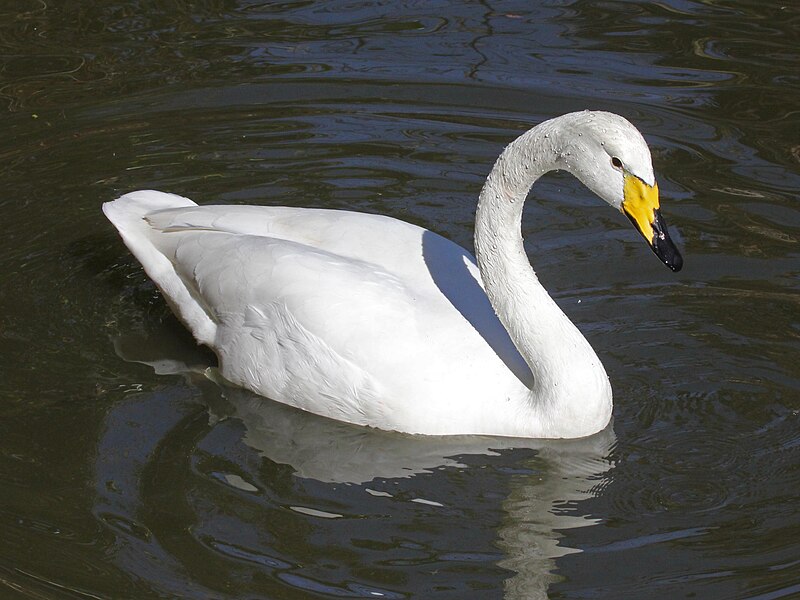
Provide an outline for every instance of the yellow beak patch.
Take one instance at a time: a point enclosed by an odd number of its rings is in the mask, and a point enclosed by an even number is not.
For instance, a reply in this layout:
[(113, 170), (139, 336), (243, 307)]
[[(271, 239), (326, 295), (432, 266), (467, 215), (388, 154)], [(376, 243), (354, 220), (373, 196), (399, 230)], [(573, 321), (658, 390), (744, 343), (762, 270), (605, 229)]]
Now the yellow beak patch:
[(653, 226), (656, 218), (656, 212), (659, 208), (659, 197), (657, 184), (650, 186), (637, 177), (626, 172), (624, 172), (624, 199), (622, 205), (622, 210), (648, 242), (652, 245), (656, 233)]

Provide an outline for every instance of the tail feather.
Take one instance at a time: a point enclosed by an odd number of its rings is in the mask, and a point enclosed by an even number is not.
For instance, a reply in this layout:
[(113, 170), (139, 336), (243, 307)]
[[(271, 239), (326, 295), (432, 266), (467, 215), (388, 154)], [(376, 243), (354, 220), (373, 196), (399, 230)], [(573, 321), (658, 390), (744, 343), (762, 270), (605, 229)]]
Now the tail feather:
[(157, 285), (175, 313), (193, 334), (199, 343), (211, 345), (215, 338), (217, 325), (195, 297), (192, 289), (178, 274), (172, 261), (160, 250), (155, 242), (157, 236), (170, 235), (153, 227), (148, 223), (147, 216), (154, 211), (197, 206), (194, 202), (186, 198), (172, 194), (149, 190), (128, 193), (113, 201), (103, 204), (103, 212), (117, 229), (126, 245), (142, 265), (146, 273)]

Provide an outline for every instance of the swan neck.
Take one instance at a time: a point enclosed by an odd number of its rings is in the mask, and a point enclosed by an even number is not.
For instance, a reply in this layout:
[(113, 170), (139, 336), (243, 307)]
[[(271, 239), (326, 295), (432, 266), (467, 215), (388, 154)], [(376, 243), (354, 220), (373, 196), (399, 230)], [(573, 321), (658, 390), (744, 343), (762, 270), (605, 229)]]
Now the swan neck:
[(480, 194), (476, 216), (475, 245), (477, 263), (491, 304), (518, 349), (530, 368), (537, 386), (546, 385), (541, 359), (549, 350), (536, 343), (530, 331), (542, 332), (541, 321), (549, 323), (563, 315), (539, 282), (524, 249), (521, 226), (524, 203), (530, 189), (539, 177), (556, 167), (551, 158), (554, 148), (553, 131), (544, 123), (520, 136), (506, 148), (495, 163)]
[[(531, 187), (543, 173), (566, 166), (562, 163), (570, 140), (559, 132), (558, 119), (537, 126), (510, 144), (500, 156), (488, 177), (480, 196), (476, 216), (475, 241), (476, 259), (488, 297), (498, 317), (531, 370), (534, 381), (530, 396), (541, 406), (550, 405), (553, 414), (577, 414), (580, 421), (592, 412), (579, 400), (588, 389), (604, 388), (597, 396), (608, 395), (598, 402), (610, 404), (610, 388), (600, 361), (583, 336), (560, 309), (540, 283), (529, 261), (523, 245), (521, 226), (524, 202)], [(597, 410), (606, 410), (598, 404)]]
[[(530, 130), (511, 143), (502, 153), (488, 176), (479, 198), (476, 220), (475, 236), (476, 254), (486, 257), (500, 253), (500, 245), (505, 250), (515, 250), (507, 257), (515, 259), (525, 255), (521, 233), (521, 225), (524, 203), (533, 184), (544, 174), (564, 166), (559, 164), (565, 155), (558, 127), (554, 126), (556, 120), (545, 122)], [(525, 256), (525, 270), (530, 271), (530, 266)]]

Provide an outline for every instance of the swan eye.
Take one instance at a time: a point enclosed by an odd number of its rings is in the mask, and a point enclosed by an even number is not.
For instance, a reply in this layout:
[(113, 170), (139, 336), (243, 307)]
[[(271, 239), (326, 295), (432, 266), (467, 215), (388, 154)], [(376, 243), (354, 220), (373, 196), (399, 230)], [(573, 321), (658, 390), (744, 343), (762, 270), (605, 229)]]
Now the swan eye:
[(613, 167), (617, 169), (622, 169), (623, 167), (623, 163), (618, 157), (614, 156), (611, 159), (611, 163)]

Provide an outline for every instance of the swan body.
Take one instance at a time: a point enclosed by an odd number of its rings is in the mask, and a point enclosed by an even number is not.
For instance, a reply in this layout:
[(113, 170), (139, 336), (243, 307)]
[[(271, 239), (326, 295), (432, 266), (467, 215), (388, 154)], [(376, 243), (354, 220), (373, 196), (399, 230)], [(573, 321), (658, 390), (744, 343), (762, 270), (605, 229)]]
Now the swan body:
[(603, 366), (588, 343), (541, 286), (524, 253), (520, 231), (523, 202), (533, 182), (548, 170), (567, 169), (614, 207), (624, 211), (666, 265), (679, 270), (681, 261), (661, 219), (649, 151), (639, 132), (623, 118), (609, 113), (584, 111), (544, 122), (514, 141), (499, 158), (480, 195), (475, 232), (476, 259), (459, 246), (428, 230), (389, 217), (345, 211), (257, 206), (199, 206), (184, 197), (153, 191), (135, 191), (103, 205), (103, 210), (195, 339), (215, 350), (220, 372), (228, 381), (275, 400), (333, 419), (380, 428), (420, 434), (480, 434), (543, 438), (583, 437), (604, 429), (612, 413), (611, 389)]

